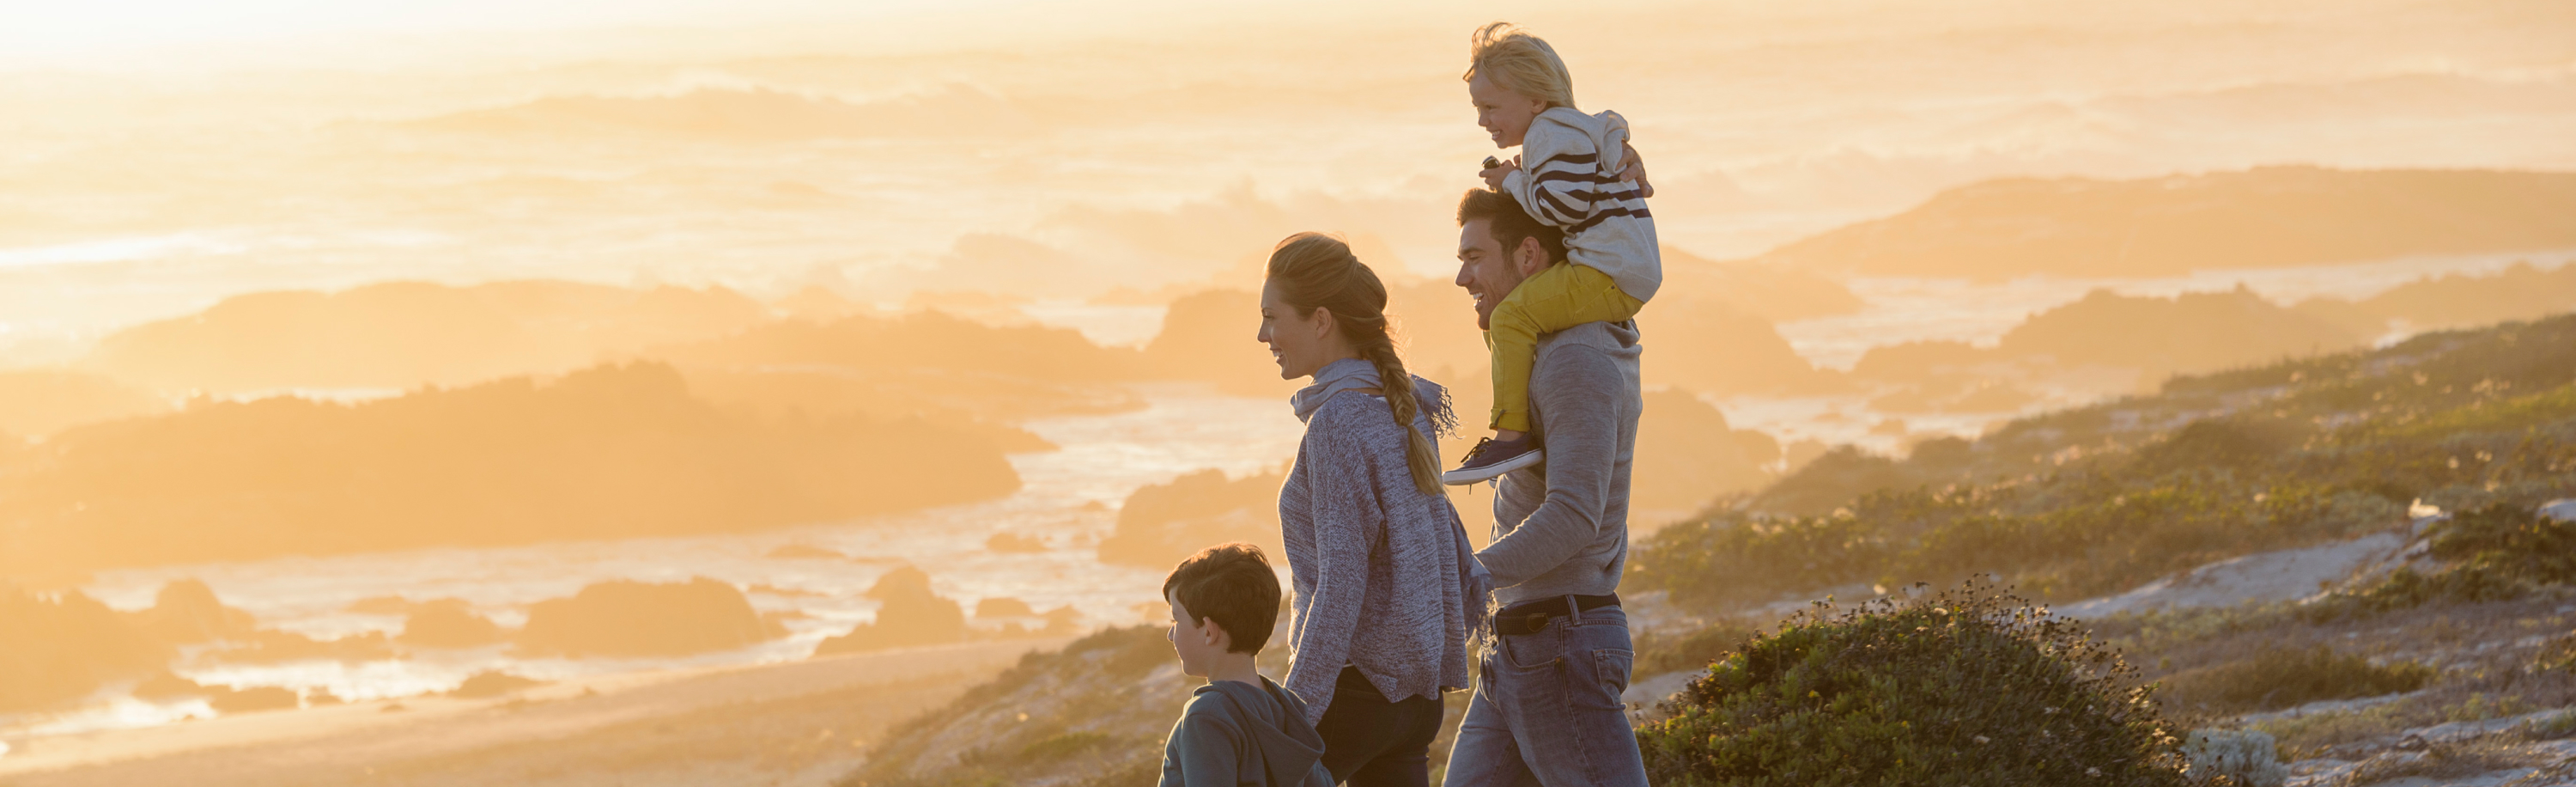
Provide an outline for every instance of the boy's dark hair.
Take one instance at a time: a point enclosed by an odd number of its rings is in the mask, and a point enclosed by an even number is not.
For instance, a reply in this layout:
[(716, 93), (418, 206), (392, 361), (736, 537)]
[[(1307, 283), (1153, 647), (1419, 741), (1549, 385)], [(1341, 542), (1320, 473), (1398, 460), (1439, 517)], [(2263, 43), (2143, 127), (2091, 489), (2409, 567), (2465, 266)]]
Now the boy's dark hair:
[(1486, 189), (1469, 189), (1457, 209), (1457, 223), (1462, 227), (1474, 220), (1488, 220), (1491, 234), (1507, 256), (1519, 247), (1525, 238), (1538, 238), (1550, 265), (1566, 259), (1563, 231), (1533, 219), (1514, 198), (1502, 192)]
[(1192, 617), (1211, 619), (1230, 636), (1229, 652), (1258, 653), (1272, 632), (1279, 611), (1281, 590), (1272, 567), (1257, 545), (1235, 542), (1210, 547), (1181, 562), (1164, 582), (1164, 596), (1176, 600)]

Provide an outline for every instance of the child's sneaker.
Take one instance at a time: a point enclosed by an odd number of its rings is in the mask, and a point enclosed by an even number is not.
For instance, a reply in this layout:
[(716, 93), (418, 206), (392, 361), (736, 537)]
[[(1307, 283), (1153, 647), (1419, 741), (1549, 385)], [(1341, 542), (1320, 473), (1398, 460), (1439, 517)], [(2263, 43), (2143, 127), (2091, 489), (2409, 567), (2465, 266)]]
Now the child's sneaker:
[(1495, 478), (1511, 471), (1535, 465), (1544, 459), (1533, 435), (1525, 434), (1518, 438), (1508, 441), (1498, 441), (1492, 438), (1482, 439), (1468, 454), (1459, 467), (1442, 475), (1442, 483), (1449, 485), (1467, 485)]

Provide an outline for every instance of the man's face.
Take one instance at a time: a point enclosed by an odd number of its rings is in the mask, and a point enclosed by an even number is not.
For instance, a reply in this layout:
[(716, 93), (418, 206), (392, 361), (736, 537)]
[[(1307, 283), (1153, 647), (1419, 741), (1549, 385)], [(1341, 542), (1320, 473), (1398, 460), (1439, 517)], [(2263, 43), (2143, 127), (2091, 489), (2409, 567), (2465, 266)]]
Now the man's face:
[(1488, 328), (1492, 310), (1527, 276), (1517, 257), (1529, 256), (1525, 250), (1508, 255), (1491, 233), (1491, 220), (1477, 218), (1462, 225), (1458, 255), (1460, 266), (1454, 282), (1474, 296), (1479, 328)]

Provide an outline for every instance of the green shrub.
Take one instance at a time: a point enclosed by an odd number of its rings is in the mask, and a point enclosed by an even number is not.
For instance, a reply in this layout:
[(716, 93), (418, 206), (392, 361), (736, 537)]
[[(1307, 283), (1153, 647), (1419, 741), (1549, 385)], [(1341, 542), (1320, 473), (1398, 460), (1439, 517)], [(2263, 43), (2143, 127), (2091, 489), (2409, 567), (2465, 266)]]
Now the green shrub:
[(2230, 713), (2291, 707), (2316, 701), (2353, 698), (2408, 692), (2422, 688), (2438, 673), (2432, 668), (2412, 661), (2375, 665), (2362, 656), (2340, 653), (2322, 645), (2307, 649), (2263, 649), (2251, 658), (2178, 673), (2163, 682), (2169, 690), (2168, 700), (2181, 706), (2201, 706)]
[(2169, 735), (2135, 669), (2069, 622), (1992, 588), (1974, 584), (1908, 601), (1886, 599), (1837, 613), (1825, 606), (1791, 619), (1775, 636), (1757, 636), (1713, 666), (1671, 703), (1672, 718), (1640, 728), (1639, 737), (1653, 781), (1666, 785), (1777, 785), (1836, 784), (1971, 785), (2026, 784), (2183, 785), (2177, 738)]

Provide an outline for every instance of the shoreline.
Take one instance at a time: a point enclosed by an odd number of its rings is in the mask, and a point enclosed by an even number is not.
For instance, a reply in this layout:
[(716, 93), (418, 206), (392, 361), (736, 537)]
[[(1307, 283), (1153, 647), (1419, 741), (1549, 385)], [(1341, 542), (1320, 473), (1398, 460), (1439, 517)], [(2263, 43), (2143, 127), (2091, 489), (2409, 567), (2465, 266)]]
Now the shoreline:
[[(408, 784), (542, 783), (587, 784), (622, 765), (644, 767), (645, 781), (628, 776), (605, 783), (640, 784), (677, 777), (679, 784), (721, 779), (823, 784), (864, 760), (865, 744), (888, 726), (943, 703), (1011, 666), (1024, 652), (1060, 648), (1072, 638), (1060, 637), (899, 649), (763, 665), (668, 670), (553, 683), (487, 699), (423, 696), (240, 715), (144, 728), (112, 730), (13, 741), (13, 750), (0, 758), (0, 779), (13, 786), (159, 783), (224, 784), (379, 783)], [(677, 745), (646, 742), (656, 737), (675, 737)]]

